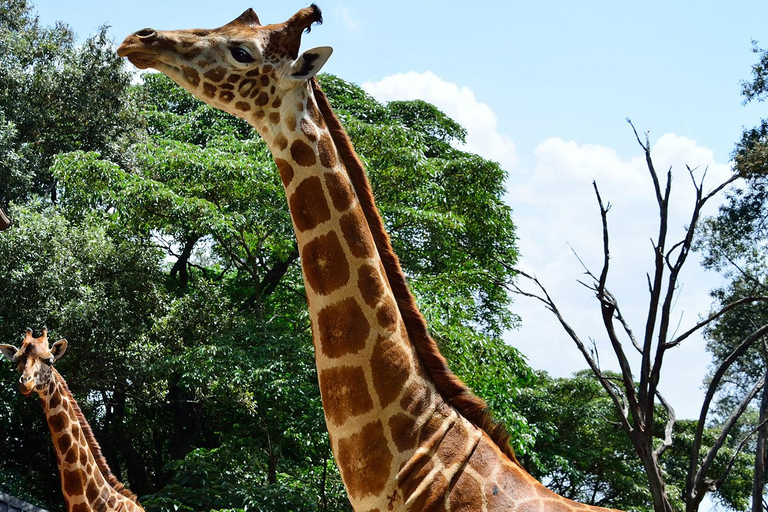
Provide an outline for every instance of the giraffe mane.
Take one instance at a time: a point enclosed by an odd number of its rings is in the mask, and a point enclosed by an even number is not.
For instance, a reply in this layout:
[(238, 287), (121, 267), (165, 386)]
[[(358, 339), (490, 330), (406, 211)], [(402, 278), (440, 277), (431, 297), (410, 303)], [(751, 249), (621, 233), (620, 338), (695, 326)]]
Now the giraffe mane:
[(425, 318), (420, 312), (409, 288), (398, 258), (393, 249), (381, 217), (378, 212), (373, 194), (362, 163), (354, 149), (350, 139), (317, 81), (313, 76), (311, 84), (315, 99), (328, 127), (334, 143), (358, 197), (379, 254), (409, 337), (414, 346), (418, 356), (440, 395), (464, 417), (487, 434), (510, 460), (519, 465), (509, 441), (509, 435), (504, 425), (493, 420), (489, 408), (483, 399), (477, 396), (452, 372), (434, 340), (429, 333)]
[(89, 448), (94, 457), (98, 468), (107, 482), (115, 491), (137, 503), (138, 501), (137, 496), (133, 493), (121, 482), (115, 476), (111, 471), (90, 426), (78, 404), (74, 398), (65, 380), (55, 368), (52, 368), (53, 373), (61, 387), (61, 388), (75, 412), (76, 416)]

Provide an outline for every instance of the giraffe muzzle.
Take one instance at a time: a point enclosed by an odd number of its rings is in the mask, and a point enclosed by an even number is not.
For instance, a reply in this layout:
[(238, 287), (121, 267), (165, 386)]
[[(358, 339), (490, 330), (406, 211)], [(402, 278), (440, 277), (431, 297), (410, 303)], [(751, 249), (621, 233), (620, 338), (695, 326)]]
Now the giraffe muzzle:
[(19, 389), (22, 395), (29, 396), (34, 390), (34, 381), (32, 377), (22, 375), (19, 379)]
[(140, 69), (144, 69), (152, 67), (158, 60), (156, 44), (160, 39), (156, 30), (150, 28), (146, 28), (128, 36), (118, 48), (116, 53), (121, 57), (125, 57), (135, 66)]

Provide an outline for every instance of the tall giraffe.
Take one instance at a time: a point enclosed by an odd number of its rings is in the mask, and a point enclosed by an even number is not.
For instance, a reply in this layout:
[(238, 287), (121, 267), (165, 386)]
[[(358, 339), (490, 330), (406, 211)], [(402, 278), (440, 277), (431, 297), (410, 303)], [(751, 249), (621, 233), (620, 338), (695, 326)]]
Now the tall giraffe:
[(68, 512), (112, 511), (121, 512), (136, 512), (145, 510), (136, 502), (136, 496), (123, 486), (110, 471), (86, 419), (59, 372), (52, 366), (66, 351), (67, 341), (63, 339), (56, 342), (49, 349), (47, 329), (43, 329), (41, 337), (35, 338), (28, 328), (20, 349), (12, 345), (0, 344), (0, 350), (5, 357), (15, 364), (20, 372), (19, 387), (22, 394), (28, 396), (35, 391), (41, 399), (56, 453), (62, 488)]
[(300, 253), (312, 327), (320, 389), (332, 448), (351, 503), (356, 511), (429, 510), (504, 511), (543, 511), (604, 510), (572, 502), (549, 491), (521, 468), (508, 444), (505, 432), (491, 422), (484, 403), (450, 372), (416, 306), (378, 214), (367, 178), (349, 139), (314, 77), (333, 52), (330, 47), (313, 48), (299, 55), (301, 34), (322, 21), (320, 8), (313, 4), (282, 23), (263, 26), (252, 9), (220, 28), (167, 31), (143, 29), (127, 37), (117, 51), (139, 68), (157, 68), (202, 101), (248, 121), (268, 144), (284, 185)]

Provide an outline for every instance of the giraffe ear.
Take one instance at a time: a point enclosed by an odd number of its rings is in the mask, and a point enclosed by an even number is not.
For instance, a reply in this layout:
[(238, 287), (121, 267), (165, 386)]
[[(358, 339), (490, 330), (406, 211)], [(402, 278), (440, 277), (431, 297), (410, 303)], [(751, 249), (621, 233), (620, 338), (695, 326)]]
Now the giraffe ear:
[(0, 344), (0, 352), (2, 352), (3, 356), (9, 360), (13, 362), (15, 354), (18, 352), (18, 348), (14, 346), (5, 344)]
[(291, 66), (291, 78), (299, 80), (306, 80), (317, 74), (332, 54), (333, 50), (331, 47), (326, 46), (322, 47), (317, 47), (306, 51), (298, 57)]
[(51, 353), (53, 356), (53, 363), (59, 359), (63, 356), (66, 351), (68, 343), (66, 339), (62, 339), (53, 344), (51, 348)]

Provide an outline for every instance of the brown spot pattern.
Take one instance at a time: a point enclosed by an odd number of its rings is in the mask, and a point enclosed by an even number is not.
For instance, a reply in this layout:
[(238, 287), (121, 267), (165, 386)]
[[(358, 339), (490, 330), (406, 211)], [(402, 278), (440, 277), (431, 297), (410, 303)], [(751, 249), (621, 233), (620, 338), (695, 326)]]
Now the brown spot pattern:
[(319, 381), (324, 411), (330, 422), (336, 425), (343, 425), (349, 418), (361, 415), (373, 410), (373, 402), (368, 390), (364, 370), (360, 367), (343, 366), (324, 370), (319, 374)]
[(282, 184), (287, 188), (291, 182), (294, 176), (294, 171), (290, 163), (283, 159), (275, 158), (275, 162), (281, 178)]
[(302, 249), (301, 255), (305, 277), (309, 285), (314, 292), (321, 295), (327, 295), (346, 285), (350, 277), (350, 269), (338, 236), (334, 231), (324, 235), (322, 235), (308, 242)]
[(269, 95), (265, 92), (261, 92), (258, 96), (255, 101), (256, 106), (266, 106), (269, 101)]
[(324, 125), (324, 121), (320, 112), (313, 98), (307, 102), (307, 110), (310, 117), (316, 126), (322, 127)]
[(195, 68), (184, 66), (181, 68), (183, 72), (185, 77), (189, 83), (195, 87), (199, 85), (200, 81), (200, 77), (199, 73)]
[(67, 452), (66, 451), (66, 456), (64, 459), (66, 463), (71, 464), (75, 464), (78, 460), (78, 451), (76, 447), (75, 447)]
[(350, 297), (320, 310), (317, 317), (318, 336), (322, 353), (329, 358), (338, 358), (347, 354), (356, 353), (364, 348), (370, 331), (370, 326), (361, 308), (354, 298)]
[(86, 490), (86, 499), (92, 502), (96, 500), (99, 496), (99, 489), (93, 481), (89, 481), (87, 485)]
[(293, 160), (299, 165), (307, 167), (315, 165), (316, 161), (316, 157), (314, 152), (308, 144), (300, 140), (294, 140), (291, 145), (290, 149)]
[(61, 403), (61, 397), (60, 393), (57, 391), (50, 395), (49, 401), (49, 405), (50, 409), (56, 409)]
[(84, 489), (84, 483), (82, 478), (82, 474), (76, 471), (72, 471), (62, 468), (61, 472), (63, 481), (62, 484), (63, 490), (65, 494), (70, 496), (81, 495)]
[(275, 138), (275, 143), (281, 151), (283, 151), (288, 147), (288, 143), (287, 139), (282, 133), (278, 133), (276, 137)]
[[(350, 208), (355, 198), (354, 193), (347, 177), (340, 172), (325, 173), (325, 181), (333, 204), (337, 211), (344, 212)], [(322, 164), (322, 151), (320, 157)]]
[(269, 119), (270, 123), (277, 125), (280, 121), (281, 117), (279, 112), (273, 112), (269, 114)]
[(295, 131), (296, 129), (297, 121), (295, 115), (296, 114), (290, 113), (289, 114), (285, 116), (285, 120), (284, 120), (287, 127), (290, 131)]
[(449, 467), (457, 463), (463, 463), (466, 459), (466, 451), (469, 445), (470, 434), (459, 421), (444, 436), (437, 449), (437, 454), (444, 466)]
[(338, 463), (349, 493), (353, 499), (360, 499), (366, 496), (376, 495), (383, 491), (389, 477), (390, 467), (393, 457), (388, 447), (382, 422), (378, 420), (363, 427), (360, 433), (338, 440)]
[(216, 86), (210, 83), (206, 82), (203, 85), (203, 94), (208, 97), (211, 98), (215, 97), (217, 90)]
[(384, 292), (384, 284), (377, 269), (371, 265), (365, 264), (358, 269), (358, 287), (362, 297), (366, 304), (372, 308), (376, 307)]
[(207, 71), (203, 76), (212, 82), (217, 83), (221, 81), (224, 77), (226, 73), (225, 68), (221, 67), (217, 67), (217, 68)]
[(469, 460), (469, 464), (472, 469), (485, 478), (489, 477), (493, 472), (495, 468), (497, 458), (493, 448), (488, 443), (488, 439), (483, 437), (478, 444)]
[(457, 512), (473, 512), (477, 509), (476, 505), (476, 501), (482, 492), (480, 484), (476, 479), (464, 471), (460, 475), (455, 484), (452, 488), (450, 494), (450, 498), (451, 510)]
[(417, 439), (417, 426), (415, 420), (403, 413), (398, 413), (390, 418), (388, 422), (391, 435), (397, 449), (401, 452), (415, 448)]
[(53, 432), (61, 432), (70, 421), (68, 415), (63, 411), (53, 415), (49, 415), (48, 420), (49, 424)]
[(230, 91), (221, 91), (219, 94), (219, 100), (225, 103), (227, 103), (231, 102), (234, 98), (234, 93)]
[(319, 177), (312, 176), (302, 181), (296, 188), (294, 193), (289, 200), (289, 205), (293, 220), (298, 230), (302, 232), (313, 229), (322, 223), (328, 221), (331, 217), (329, 208), (323, 191), (322, 184)]
[(302, 132), (309, 140), (313, 142), (317, 140), (317, 137), (314, 126), (305, 118), (300, 119), (300, 128)]
[(236, 108), (241, 111), (246, 112), (250, 110), (251, 109), (251, 105), (249, 103), (240, 101), (235, 103), (235, 108)]
[(355, 257), (368, 259), (374, 255), (375, 248), (372, 239), (368, 226), (361, 209), (357, 207), (341, 217), (340, 221), (342, 232), (351, 252)]
[(320, 161), (323, 166), (330, 169), (334, 168), (338, 164), (336, 149), (330, 136), (328, 133), (323, 133), (318, 143), (318, 149)]
[(72, 445), (72, 437), (67, 433), (62, 433), (59, 437), (56, 444), (61, 454), (65, 453), (69, 450)]
[(393, 299), (388, 294), (380, 305), (377, 311), (377, 320), (380, 326), (391, 332), (396, 332), (399, 318), (398, 312)]
[(399, 343), (389, 338), (377, 340), (371, 356), (370, 362), (373, 385), (382, 407), (386, 407), (397, 399), (409, 377), (411, 368), (408, 355)]
[(430, 408), (432, 397), (431, 391), (421, 383), (413, 382), (406, 389), (405, 393), (400, 401), (401, 408), (415, 416), (419, 417), (427, 410)]
[(253, 88), (256, 84), (256, 81), (252, 79), (246, 79), (241, 82), (238, 87), (238, 91), (241, 96), (245, 97), (251, 92)]

